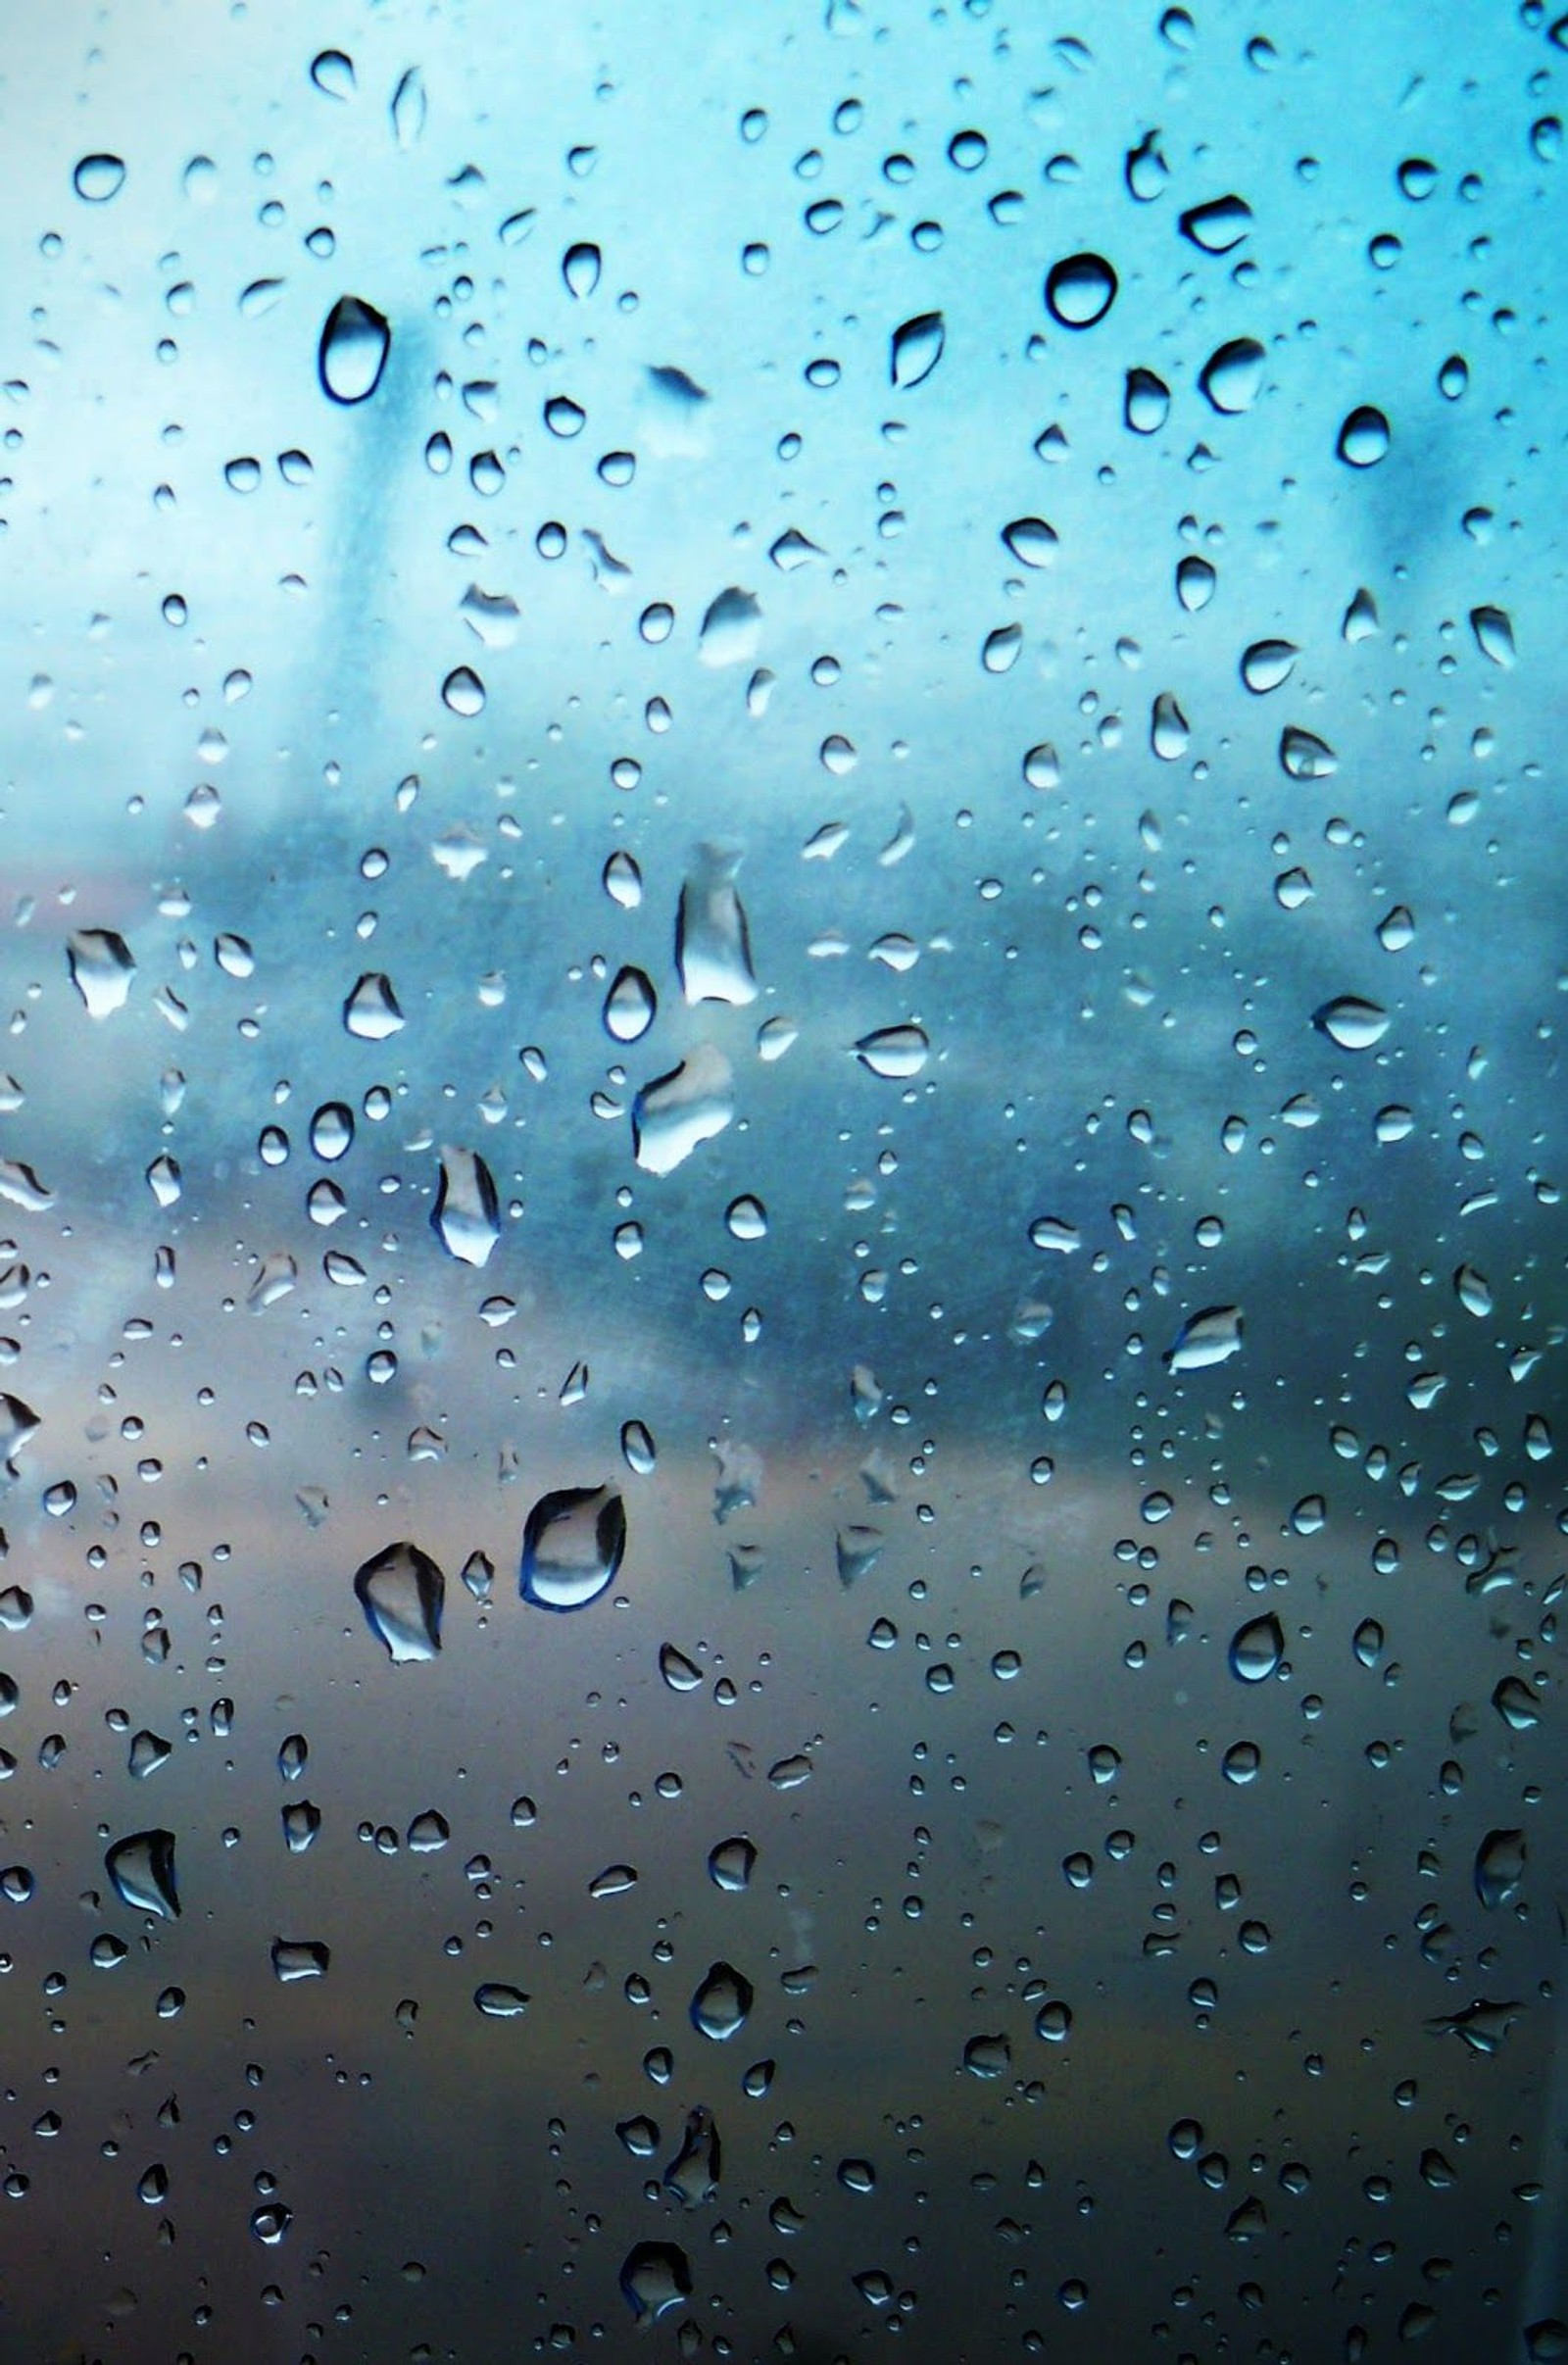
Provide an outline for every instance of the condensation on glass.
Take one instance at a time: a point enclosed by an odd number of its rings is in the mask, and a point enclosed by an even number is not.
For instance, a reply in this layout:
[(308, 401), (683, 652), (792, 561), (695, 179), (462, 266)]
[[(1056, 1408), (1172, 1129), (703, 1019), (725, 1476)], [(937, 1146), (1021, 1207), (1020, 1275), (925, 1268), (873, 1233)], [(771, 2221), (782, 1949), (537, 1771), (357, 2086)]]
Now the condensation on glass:
[(1, 1163), (0, 2350), (18, 2360), (494, 2360), (546, 2353), (780, 2359), (1285, 2359), (1564, 2356), (1563, 1285), (1563, 17), (1520, 9), (932, 6), (208, 6), (133, 3), (31, 16), (6, 53)]

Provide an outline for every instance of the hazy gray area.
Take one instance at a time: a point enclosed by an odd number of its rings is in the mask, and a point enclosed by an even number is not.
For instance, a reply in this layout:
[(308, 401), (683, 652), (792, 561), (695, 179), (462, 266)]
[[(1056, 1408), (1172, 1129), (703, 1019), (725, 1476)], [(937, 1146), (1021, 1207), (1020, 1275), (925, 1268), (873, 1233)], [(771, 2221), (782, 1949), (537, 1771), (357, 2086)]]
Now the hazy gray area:
[[(1561, 1683), (1563, 1249), (1563, 96), (1568, 29), (1533, 8), (1198, 9), (812, 6), (68, 5), (13, 25), (3, 69), (0, 902), (0, 2357), (142, 2365), (505, 2364), (527, 2354), (929, 2360), (1520, 2359), (1567, 2355)], [(691, 2005), (716, 1964), (753, 1995), (733, 2036), (705, 2035)], [(692, 2112), (710, 2112), (721, 2158), (667, 2181)], [(750, 1883), (721, 1887), (710, 1851), (746, 1839)]]

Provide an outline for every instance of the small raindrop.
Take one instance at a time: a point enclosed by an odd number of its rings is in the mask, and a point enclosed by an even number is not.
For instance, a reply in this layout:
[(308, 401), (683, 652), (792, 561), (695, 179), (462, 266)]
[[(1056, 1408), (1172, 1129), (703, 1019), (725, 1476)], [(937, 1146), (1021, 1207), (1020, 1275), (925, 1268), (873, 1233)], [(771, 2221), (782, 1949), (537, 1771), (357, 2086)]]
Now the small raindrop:
[(942, 358), (945, 342), (945, 323), (942, 312), (932, 312), (908, 319), (894, 330), (891, 344), (890, 374), (893, 387), (906, 390), (917, 386), (930, 376)]

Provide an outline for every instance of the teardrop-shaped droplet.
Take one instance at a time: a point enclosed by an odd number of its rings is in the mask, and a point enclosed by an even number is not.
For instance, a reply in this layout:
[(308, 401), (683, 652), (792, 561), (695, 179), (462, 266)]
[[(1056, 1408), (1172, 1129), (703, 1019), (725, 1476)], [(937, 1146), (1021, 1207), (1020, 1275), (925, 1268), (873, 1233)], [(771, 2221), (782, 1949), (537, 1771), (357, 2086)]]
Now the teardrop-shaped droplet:
[(449, 1147), (442, 1150), (439, 1181), (430, 1222), (448, 1255), (471, 1266), (484, 1267), (500, 1235), (497, 1188), (485, 1159), (469, 1149)]
[(311, 80), (322, 94), (340, 101), (346, 101), (353, 96), (356, 88), (356, 75), (352, 58), (344, 51), (334, 48), (327, 48), (315, 55), (310, 68)]
[(388, 1546), (358, 1568), (353, 1586), (371, 1631), (384, 1646), (395, 1665), (432, 1660), (439, 1653), (445, 1579), (440, 1567), (413, 1542), (401, 1541)]
[(175, 1884), (174, 1836), (165, 1829), (155, 1829), (129, 1836), (109, 1847), (104, 1861), (110, 1878), (122, 1902), (131, 1909), (164, 1918), (178, 1917), (180, 1910)]
[(1096, 324), (1106, 316), (1115, 298), (1118, 284), (1115, 271), (1104, 258), (1092, 252), (1083, 252), (1061, 259), (1050, 269), (1045, 285), (1045, 303), (1053, 318), (1063, 327), (1079, 331)]
[(372, 972), (362, 975), (343, 1005), (343, 1022), (348, 1033), (361, 1039), (379, 1043), (399, 1031), (406, 1022), (389, 978), (383, 973)]
[(891, 343), (890, 375), (894, 388), (912, 389), (929, 377), (942, 358), (945, 344), (945, 321), (942, 312), (929, 312), (906, 320), (894, 330)]
[(608, 1487), (563, 1489), (546, 1494), (531, 1509), (524, 1530), (520, 1576), (521, 1598), (539, 1606), (562, 1612), (579, 1609), (598, 1600), (612, 1583), (621, 1564), (626, 1543), (626, 1516), (620, 1494)]
[(922, 1028), (912, 1022), (879, 1030), (859, 1039), (855, 1046), (857, 1056), (873, 1074), (888, 1080), (907, 1081), (921, 1071), (929, 1055), (929, 1041)]
[(620, 969), (607, 993), (603, 1009), (603, 1019), (607, 1032), (617, 1042), (627, 1044), (637, 1042), (649, 1030), (657, 1013), (657, 996), (650, 980), (640, 968), (628, 964)]
[(1388, 1011), (1376, 1004), (1357, 996), (1343, 996), (1326, 1003), (1313, 1012), (1312, 1024), (1342, 1049), (1352, 1052), (1366, 1051), (1374, 1047), (1387, 1032), (1391, 1021)]
[(704, 2036), (715, 2042), (728, 2042), (745, 2024), (755, 1999), (751, 1982), (730, 1964), (721, 1960), (713, 1962), (692, 1998), (690, 2013), (693, 2026)]
[(448, 711), (466, 719), (471, 719), (483, 712), (488, 699), (484, 680), (474, 668), (465, 665), (452, 668), (443, 679), (441, 690), (442, 700)]
[(127, 1760), (128, 1771), (134, 1779), (143, 1780), (165, 1763), (172, 1752), (172, 1745), (149, 1729), (143, 1727), (132, 1736)]
[(1284, 1652), (1284, 1634), (1277, 1616), (1270, 1612), (1243, 1624), (1233, 1636), (1228, 1654), (1231, 1671), (1240, 1681), (1255, 1684), (1270, 1678), (1279, 1667)]
[(1293, 779), (1307, 781), (1328, 778), (1338, 770), (1338, 759), (1333, 749), (1318, 736), (1298, 726), (1288, 726), (1282, 733), (1279, 752), (1282, 769)]
[(67, 941), (68, 965), (72, 979), (90, 1016), (97, 1019), (105, 1018), (124, 1006), (137, 965), (123, 938), (111, 929), (86, 929), (71, 933)]
[(563, 278), (569, 293), (579, 300), (588, 298), (595, 292), (600, 280), (602, 265), (601, 250), (595, 243), (583, 241), (572, 244), (566, 249), (562, 266)]
[(353, 294), (339, 299), (326, 318), (320, 336), (318, 361), (320, 385), (330, 399), (343, 406), (354, 406), (373, 396), (382, 376), (392, 341), (389, 321), (379, 311)]

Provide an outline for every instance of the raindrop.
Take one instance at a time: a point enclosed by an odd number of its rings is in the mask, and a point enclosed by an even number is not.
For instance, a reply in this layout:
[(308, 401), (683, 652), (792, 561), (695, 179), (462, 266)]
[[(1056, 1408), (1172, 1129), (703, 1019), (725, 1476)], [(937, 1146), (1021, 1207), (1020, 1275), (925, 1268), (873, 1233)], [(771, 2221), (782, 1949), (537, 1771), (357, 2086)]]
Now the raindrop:
[(354, 1138), (355, 1122), (352, 1110), (343, 1103), (329, 1102), (318, 1108), (312, 1118), (310, 1132), (311, 1145), (315, 1154), (325, 1162), (335, 1162), (346, 1154)]
[(1199, 374), (1199, 387), (1216, 414), (1229, 417), (1243, 415), (1251, 408), (1261, 388), (1266, 358), (1263, 346), (1255, 339), (1245, 337), (1224, 342), (1207, 360)]
[(282, 2242), (292, 2223), (292, 2212), (281, 2203), (270, 2202), (259, 2206), (250, 2216), (250, 2229), (254, 2238), (265, 2246), (274, 2246)]
[(1229, 194), (1186, 211), (1178, 218), (1181, 234), (1206, 254), (1217, 257), (1228, 254), (1247, 237), (1252, 222), (1251, 209), (1244, 200), (1235, 194)]
[(1169, 176), (1169, 168), (1158, 145), (1159, 133), (1156, 127), (1146, 133), (1137, 146), (1127, 153), (1124, 164), (1124, 174), (1129, 194), (1139, 203), (1152, 203), (1162, 193)]
[(77, 195), (88, 203), (104, 203), (116, 197), (125, 180), (126, 171), (123, 161), (114, 154), (97, 153), (84, 156), (75, 165), (73, 175), (73, 183)]
[(1388, 418), (1379, 410), (1370, 406), (1360, 406), (1350, 412), (1342, 424), (1336, 446), (1338, 457), (1348, 465), (1358, 469), (1373, 467), (1385, 457), (1391, 440)]
[(1515, 665), (1516, 653), (1511, 621), (1508, 613), (1499, 607), (1483, 605), (1471, 610), (1469, 619), (1478, 650), (1494, 665), (1505, 669)]
[(1013, 520), (1003, 529), (1003, 540), (1011, 555), (1021, 564), (1032, 568), (1039, 569), (1051, 566), (1059, 545), (1059, 538), (1054, 528), (1039, 517), (1023, 517)]
[(1387, 1033), (1391, 1020), (1388, 1012), (1378, 1005), (1356, 996), (1341, 996), (1323, 1005), (1312, 1013), (1312, 1024), (1343, 1050), (1361, 1053), (1375, 1047)]
[(1474, 1265), (1463, 1263), (1455, 1270), (1453, 1278), (1455, 1293), (1464, 1308), (1479, 1319), (1489, 1318), (1494, 1309), (1494, 1294), (1488, 1278)]
[(90, 929), (73, 932), (66, 943), (70, 975), (90, 1016), (98, 1020), (124, 1007), (137, 966), (123, 937), (109, 929)]
[(1156, 373), (1142, 366), (1127, 371), (1124, 393), (1124, 422), (1131, 431), (1143, 435), (1154, 435), (1166, 424), (1170, 407), (1170, 387)]
[(661, 2241), (644, 2241), (633, 2245), (622, 2264), (619, 2276), (620, 2289), (637, 2323), (650, 2324), (690, 2297), (693, 2288), (691, 2270), (686, 2254), (677, 2244)]
[(394, 137), (398, 148), (405, 151), (414, 148), (423, 132), (427, 110), (426, 92), (422, 74), (417, 67), (411, 67), (400, 76), (393, 93), (390, 109)]
[(414, 1543), (401, 1541), (388, 1546), (358, 1568), (353, 1586), (372, 1633), (382, 1642), (395, 1665), (432, 1660), (439, 1653), (445, 1579), (439, 1566)]
[(726, 1893), (743, 1893), (749, 1886), (756, 1863), (758, 1851), (754, 1844), (745, 1836), (736, 1836), (717, 1844), (709, 1853), (708, 1866), (710, 1876), (715, 1886)]
[(1278, 1617), (1270, 1612), (1243, 1624), (1233, 1636), (1228, 1654), (1231, 1671), (1239, 1680), (1250, 1684), (1261, 1683), (1276, 1673), (1284, 1651), (1284, 1636)]
[(1185, 1321), (1164, 1359), (1168, 1368), (1175, 1373), (1204, 1369), (1223, 1362), (1241, 1351), (1243, 1343), (1243, 1315), (1235, 1305), (1204, 1308)]
[(921, 1027), (911, 1022), (879, 1030), (859, 1039), (855, 1046), (857, 1056), (872, 1073), (887, 1080), (906, 1081), (918, 1074), (925, 1065), (930, 1050), (929, 1040)]
[(1477, 1851), (1474, 1868), (1475, 1889), (1481, 1902), (1488, 1910), (1495, 1910), (1515, 1899), (1521, 1888), (1527, 1859), (1527, 1845), (1524, 1832), (1516, 1828), (1491, 1830), (1484, 1838)]
[(487, 2018), (510, 2019), (520, 2017), (526, 2010), (530, 1998), (521, 1991), (509, 1983), (487, 1982), (475, 1988), (473, 1998), (477, 2010)]
[(717, 595), (704, 614), (699, 632), (699, 657), (704, 664), (715, 667), (750, 662), (755, 657), (760, 640), (761, 609), (753, 593), (732, 585)]
[(635, 1161), (646, 1171), (662, 1177), (682, 1163), (701, 1144), (725, 1130), (733, 1119), (732, 1073), (728, 1060), (711, 1045), (700, 1045), (676, 1068), (657, 1078), (636, 1095), (632, 1113)]
[(1217, 573), (1211, 563), (1200, 557), (1190, 555), (1183, 557), (1177, 566), (1175, 578), (1178, 600), (1187, 613), (1199, 613), (1207, 606), (1213, 597), (1217, 582)]
[(1281, 737), (1279, 754), (1282, 769), (1293, 779), (1307, 781), (1330, 777), (1338, 770), (1338, 759), (1331, 747), (1316, 735), (1297, 726), (1287, 726)]
[(532, 1506), (524, 1529), (519, 1587), (523, 1600), (550, 1610), (564, 1612), (587, 1606), (603, 1595), (615, 1578), (623, 1556), (626, 1540), (626, 1517), (620, 1495), (609, 1487), (560, 1489), (547, 1494)]
[(473, 1267), (484, 1267), (500, 1235), (497, 1189), (491, 1171), (481, 1156), (465, 1148), (442, 1148), (438, 1186), (430, 1220), (438, 1238), (451, 1256)]
[(679, 2151), (664, 2173), (663, 2186), (686, 2207), (699, 2207), (715, 2196), (721, 2172), (721, 2144), (710, 2110), (700, 2104), (689, 2112)]
[(106, 1869), (119, 1897), (128, 1908), (164, 1918), (178, 1917), (180, 1910), (176, 1891), (174, 1861), (174, 1836), (167, 1830), (156, 1829), (126, 1837), (110, 1847), (104, 1857)]
[(339, 101), (346, 101), (353, 96), (356, 88), (355, 69), (351, 57), (340, 49), (328, 48), (321, 51), (313, 59), (310, 69), (310, 79), (322, 94)]
[(893, 387), (906, 390), (917, 386), (930, 376), (942, 358), (945, 341), (945, 323), (942, 312), (933, 312), (910, 318), (894, 330), (891, 345), (890, 373)]
[(629, 1044), (640, 1040), (654, 1022), (658, 1007), (655, 989), (644, 971), (628, 964), (620, 969), (607, 993), (603, 1008), (603, 1021), (607, 1031), (617, 1043)]
[(1108, 262), (1096, 253), (1084, 252), (1060, 260), (1050, 269), (1045, 285), (1045, 303), (1052, 316), (1061, 326), (1078, 331), (1100, 322), (1109, 311), (1117, 292), (1117, 275)]
[(1169, 762), (1177, 761), (1187, 752), (1190, 736), (1187, 720), (1172, 692), (1162, 692), (1156, 696), (1152, 710), (1151, 732), (1151, 747), (1156, 758)]
[(1255, 695), (1264, 695), (1280, 687), (1292, 674), (1298, 652), (1294, 644), (1281, 639), (1266, 639), (1252, 643), (1245, 650), (1241, 662), (1241, 673), (1245, 686)]
[(596, 291), (601, 275), (602, 262), (601, 249), (591, 242), (579, 242), (568, 246), (563, 259), (562, 275), (567, 290), (574, 298), (581, 300), (590, 297)]
[(343, 1023), (349, 1034), (363, 1040), (379, 1043), (398, 1032), (406, 1022), (389, 979), (384, 973), (370, 972), (361, 976), (343, 1005)]
[(352, 294), (340, 298), (326, 318), (320, 336), (318, 359), (318, 376), (323, 390), (329, 398), (343, 406), (353, 406), (372, 396), (379, 385), (390, 349), (391, 331), (388, 320), (379, 311)]
[(484, 711), (487, 695), (483, 678), (471, 667), (465, 665), (453, 668), (444, 678), (441, 687), (442, 701), (449, 711), (466, 719), (472, 718)]
[(690, 2007), (691, 2022), (698, 2032), (715, 2042), (727, 2042), (744, 2026), (753, 2006), (754, 1991), (750, 1982), (729, 1963), (715, 1960), (693, 1996)]

